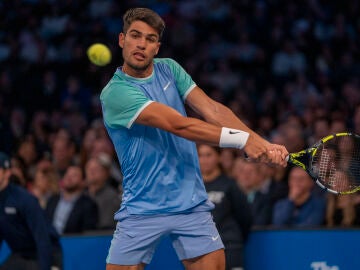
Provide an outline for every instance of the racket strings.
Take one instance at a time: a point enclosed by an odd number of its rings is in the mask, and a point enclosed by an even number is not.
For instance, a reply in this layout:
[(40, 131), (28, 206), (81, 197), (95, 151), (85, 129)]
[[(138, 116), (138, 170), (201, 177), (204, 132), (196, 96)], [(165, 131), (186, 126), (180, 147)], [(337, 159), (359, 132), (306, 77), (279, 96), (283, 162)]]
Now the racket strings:
[(338, 136), (320, 145), (313, 157), (312, 164), (313, 172), (318, 176), (318, 180), (327, 188), (340, 192), (345, 192), (357, 189), (360, 185), (360, 151), (358, 150), (359, 142), (358, 137), (348, 136)]

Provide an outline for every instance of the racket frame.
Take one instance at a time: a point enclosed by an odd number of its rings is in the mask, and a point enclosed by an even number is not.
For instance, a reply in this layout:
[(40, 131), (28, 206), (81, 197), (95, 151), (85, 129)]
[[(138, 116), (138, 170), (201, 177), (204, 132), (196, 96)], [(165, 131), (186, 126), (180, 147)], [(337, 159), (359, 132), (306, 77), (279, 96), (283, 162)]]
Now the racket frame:
[(331, 193), (339, 195), (351, 194), (356, 192), (360, 190), (360, 186), (357, 187), (351, 190), (345, 191), (336, 191), (326, 186), (320, 182), (319, 177), (315, 174), (311, 168), (312, 161), (314, 156), (316, 155), (317, 151), (321, 145), (332, 139), (336, 137), (349, 136), (353, 136), (360, 137), (353, 133), (345, 132), (341, 132), (343, 133), (338, 133), (329, 135), (323, 138), (316, 143), (312, 146), (304, 150), (294, 153), (289, 153), (288, 163), (300, 167), (306, 171), (316, 183), (320, 187)]

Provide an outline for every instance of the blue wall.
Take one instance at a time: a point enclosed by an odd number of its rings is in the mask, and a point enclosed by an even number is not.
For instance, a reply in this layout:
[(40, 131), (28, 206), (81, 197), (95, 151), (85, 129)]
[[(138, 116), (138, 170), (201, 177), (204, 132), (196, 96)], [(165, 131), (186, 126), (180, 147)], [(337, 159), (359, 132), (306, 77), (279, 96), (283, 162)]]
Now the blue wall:
[(319, 230), (293, 231), (259, 231), (252, 233), (246, 251), (246, 270), (255, 270), (259, 269), (264, 270), (304, 270), (308, 269), (321, 270), (353, 270), (360, 269), (360, 260), (356, 259), (359, 256), (360, 230)]
[[(246, 270), (307, 270), (351, 270), (360, 269), (360, 262), (357, 258), (359, 254), (360, 230), (287, 230), (267, 231), (254, 231), (251, 235), (246, 250)], [(111, 238), (110, 234), (103, 236), (68, 236), (62, 238), (62, 243), (64, 250), (64, 270), (98, 270), (105, 269), (105, 261)], [(150, 265), (147, 266), (146, 270), (182, 270), (184, 269), (178, 260), (174, 251), (168, 239), (165, 239), (160, 245)], [(0, 261), (4, 259), (9, 252), (8, 248), (3, 245), (0, 252)]]

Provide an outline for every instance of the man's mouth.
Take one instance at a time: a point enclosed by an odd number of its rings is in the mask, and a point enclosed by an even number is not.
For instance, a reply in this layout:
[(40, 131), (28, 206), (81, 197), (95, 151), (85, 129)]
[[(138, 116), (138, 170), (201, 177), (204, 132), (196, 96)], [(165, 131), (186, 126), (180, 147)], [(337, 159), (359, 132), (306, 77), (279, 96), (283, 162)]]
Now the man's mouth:
[(145, 55), (143, 53), (137, 52), (133, 54), (136, 60), (137, 60), (141, 61), (145, 59)]

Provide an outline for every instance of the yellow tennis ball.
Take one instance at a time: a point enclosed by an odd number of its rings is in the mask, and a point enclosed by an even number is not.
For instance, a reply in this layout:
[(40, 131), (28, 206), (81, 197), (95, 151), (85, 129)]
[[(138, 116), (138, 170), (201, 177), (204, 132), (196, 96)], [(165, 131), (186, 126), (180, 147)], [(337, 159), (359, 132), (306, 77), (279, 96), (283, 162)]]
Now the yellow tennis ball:
[(96, 65), (100, 66), (104, 66), (108, 64), (111, 60), (112, 57), (110, 49), (105, 45), (100, 43), (95, 43), (88, 48), (87, 53), (89, 60)]

